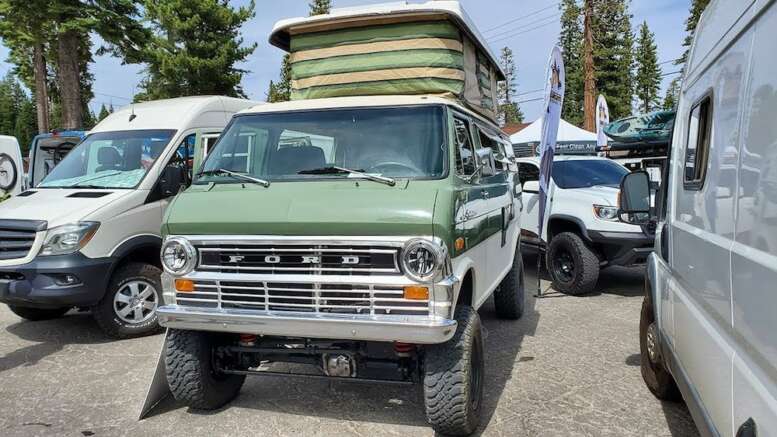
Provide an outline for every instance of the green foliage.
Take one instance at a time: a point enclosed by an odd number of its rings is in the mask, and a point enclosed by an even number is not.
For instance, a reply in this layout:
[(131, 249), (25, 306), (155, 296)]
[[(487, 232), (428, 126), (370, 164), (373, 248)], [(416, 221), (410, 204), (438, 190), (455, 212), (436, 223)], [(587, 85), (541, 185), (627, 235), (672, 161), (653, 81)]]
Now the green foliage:
[(607, 100), (612, 120), (631, 115), (634, 90), (633, 78), (634, 64), (633, 50), (634, 38), (630, 24), (632, 16), (629, 12), (627, 0), (594, 0), (594, 14), (592, 27), (594, 43), (595, 82), (598, 93), (604, 95)]
[(575, 0), (563, 0), (559, 6), (562, 12), (561, 21), (561, 29), (559, 39), (559, 46), (562, 50), (562, 56), (564, 61), (566, 76), (566, 86), (564, 102), (562, 110), (562, 118), (571, 123), (578, 126), (583, 124), (584, 84), (584, 74), (582, 60), (582, 47), (583, 35), (581, 9)]
[(225, 0), (168, 0), (164, 1), (146, 0), (144, 3), (146, 18), (151, 24), (154, 33), (141, 57), (147, 63), (146, 77), (141, 84), (143, 92), (136, 96), (136, 100), (149, 100), (192, 95), (213, 94), (245, 97), (241, 84), (244, 71), (235, 65), (245, 60), (256, 49), (256, 44), (244, 46), (240, 30), (241, 26), (254, 16), (255, 5), (252, 0), (247, 7), (234, 8)]
[(37, 124), (35, 107), (29, 96), (25, 93), (21, 85), (13, 75), (9, 74), (0, 82), (0, 135), (10, 135), (16, 137), (22, 149), (26, 148), (29, 144), (33, 136), (37, 133), (36, 124)]
[(636, 53), (636, 62), (637, 66), (635, 78), (635, 89), (640, 108), (645, 113), (650, 112), (658, 108), (661, 102), (658, 94), (660, 90), (661, 78), (661, 70), (658, 64), (657, 48), (654, 35), (650, 30), (646, 21), (640, 27)]
[(517, 102), (514, 102), (513, 98), (517, 91), (517, 69), (515, 65), (513, 53), (509, 47), (503, 47), (500, 54), (500, 64), (505, 74), (505, 80), (498, 83), (497, 90), (497, 94), (499, 102), (497, 118), (504, 124), (509, 123), (517, 123), (522, 122), (524, 116)]
[(309, 3), (310, 11), (310, 16), (326, 14), (330, 12), (332, 5), (332, 0), (315, 0), (311, 3)]
[(100, 108), (99, 112), (97, 116), (97, 120), (98, 122), (103, 120), (104, 119), (113, 112), (112, 109), (110, 111), (103, 103)]
[(686, 29), (687, 35), (682, 45), (687, 48), (686, 49), (682, 56), (675, 61), (675, 65), (680, 65), (684, 67), (687, 61), (696, 28), (703, 12), (711, 0), (692, 0), (689, 13), (689, 16), (686, 21)]
[(675, 108), (679, 100), (680, 86), (680, 78), (674, 78), (670, 83), (666, 91), (666, 94), (664, 98), (662, 109), (668, 111), (677, 109)]

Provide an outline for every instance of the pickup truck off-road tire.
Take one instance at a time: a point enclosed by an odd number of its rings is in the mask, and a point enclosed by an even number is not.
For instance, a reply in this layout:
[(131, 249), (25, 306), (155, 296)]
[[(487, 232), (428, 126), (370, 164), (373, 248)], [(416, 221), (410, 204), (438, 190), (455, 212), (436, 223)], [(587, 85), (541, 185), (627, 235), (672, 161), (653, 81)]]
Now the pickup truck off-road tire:
[(547, 254), (547, 268), (551, 276), (553, 288), (563, 293), (573, 295), (581, 295), (593, 291), (598, 279), (600, 270), (598, 257), (577, 234), (570, 232), (563, 232), (553, 237), (548, 247)]
[(524, 271), (522, 258), (520, 250), (517, 249), (514, 258), (513, 264), (511, 269), (503, 279), (494, 294), (494, 303), (497, 316), (504, 319), (510, 319), (515, 320), (520, 319), (524, 311), (525, 301), (524, 276)]
[(226, 404), (237, 396), (245, 380), (245, 375), (229, 375), (217, 373), (214, 366), (212, 349), (219, 344), (219, 335), (214, 333), (206, 332), (169, 329), (164, 351), (165, 356), (166, 374), (169, 387), (175, 399), (195, 409), (210, 410), (219, 408)]
[(41, 309), (39, 308), (22, 307), (13, 305), (8, 305), (9, 308), (13, 313), (22, 318), (31, 321), (40, 321), (58, 318), (64, 315), (70, 308)]
[(137, 263), (129, 263), (120, 267), (114, 272), (104, 296), (99, 303), (92, 308), (92, 314), (100, 328), (110, 337), (119, 339), (137, 337), (158, 333), (163, 329), (158, 324), (156, 309), (162, 302), (161, 270), (157, 267), (149, 264)]
[(648, 297), (645, 297), (642, 304), (639, 333), (640, 347), (640, 361), (641, 373), (644, 381), (649, 389), (658, 399), (675, 401), (680, 399), (681, 395), (672, 375), (666, 369), (660, 354), (660, 349), (657, 329), (653, 309)]
[(443, 435), (460, 436), (468, 435), (475, 431), (479, 423), (481, 410), (484, 379), (484, 361), (480, 319), (476, 311), (468, 306), (462, 305), (456, 311), (458, 326), (453, 338), (445, 343), (426, 347), (424, 362), (424, 376), (423, 387), (427, 419), (435, 431)]

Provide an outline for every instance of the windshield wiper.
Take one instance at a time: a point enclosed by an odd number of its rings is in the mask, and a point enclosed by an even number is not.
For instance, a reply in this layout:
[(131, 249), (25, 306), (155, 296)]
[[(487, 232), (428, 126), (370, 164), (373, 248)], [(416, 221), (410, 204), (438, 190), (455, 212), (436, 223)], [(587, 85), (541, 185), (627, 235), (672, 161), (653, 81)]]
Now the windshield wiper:
[(224, 174), (232, 177), (236, 179), (250, 182), (258, 184), (266, 187), (270, 187), (270, 182), (266, 180), (258, 178), (253, 177), (245, 174), (232, 171), (221, 168), (219, 169), (200, 171), (197, 176), (206, 175), (219, 175)]
[(356, 170), (335, 166), (328, 166), (319, 168), (299, 171), (298, 174), (340, 174), (345, 173), (376, 182), (385, 184), (391, 186), (395, 186), (396, 182), (393, 178), (375, 175), (363, 172), (362, 170)]

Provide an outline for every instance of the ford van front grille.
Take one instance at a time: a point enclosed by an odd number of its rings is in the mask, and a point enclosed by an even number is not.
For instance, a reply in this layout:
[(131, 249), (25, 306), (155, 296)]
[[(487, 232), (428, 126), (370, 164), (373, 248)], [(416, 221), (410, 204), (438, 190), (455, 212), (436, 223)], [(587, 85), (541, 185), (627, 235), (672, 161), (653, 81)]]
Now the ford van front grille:
[(389, 246), (370, 246), (312, 245), (216, 244), (198, 245), (199, 257), (198, 271), (209, 272), (254, 274), (308, 274), (331, 275), (384, 275), (401, 274), (398, 263), (398, 248)]
[(429, 300), (404, 300), (402, 287), (370, 285), (294, 283), (234, 281), (195, 281), (194, 290), (190, 292), (177, 292), (176, 297), (177, 304), (190, 307), (200, 307), (224, 309), (243, 309), (276, 312), (299, 312), (377, 315), (429, 315)]
[(46, 229), (47, 222), (43, 221), (23, 220), (0, 220), (0, 260), (9, 260), (22, 259), (28, 256), (30, 251), (34, 245), (37, 232)]

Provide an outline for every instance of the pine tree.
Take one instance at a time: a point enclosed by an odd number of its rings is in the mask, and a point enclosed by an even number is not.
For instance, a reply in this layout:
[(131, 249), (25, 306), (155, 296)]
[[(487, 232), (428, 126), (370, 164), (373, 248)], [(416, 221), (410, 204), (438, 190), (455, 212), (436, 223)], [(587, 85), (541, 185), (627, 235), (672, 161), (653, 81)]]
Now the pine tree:
[(692, 0), (689, 13), (689, 16), (686, 21), (686, 29), (687, 35), (682, 45), (687, 48), (686, 49), (682, 56), (675, 61), (675, 65), (681, 65), (683, 69), (687, 61), (691, 45), (693, 41), (694, 34), (702, 13), (710, 2), (710, 0)]
[(637, 67), (635, 79), (635, 88), (640, 110), (645, 113), (650, 112), (659, 107), (660, 101), (658, 94), (660, 90), (661, 78), (661, 70), (658, 64), (657, 48), (654, 35), (650, 30), (646, 21), (640, 26), (636, 54), (636, 59)]
[(309, 15), (311, 16), (318, 15), (327, 14), (330, 12), (332, 5), (332, 0), (315, 0), (311, 3), (309, 3), (310, 11)]
[(632, 114), (633, 84), (633, 71), (634, 67), (633, 50), (634, 40), (630, 22), (632, 17), (628, 10), (627, 0), (594, 0), (594, 21), (592, 25), (594, 44), (594, 57), (596, 88), (598, 93), (604, 95), (607, 100), (611, 116), (614, 120)]
[[(292, 85), (290, 56), (287, 54), (283, 56), (279, 80), (274, 83), (272, 81), (268, 87), (267, 98), (267, 102), (280, 102), (290, 100)], [(309, 4), (309, 16), (328, 14), (331, 10), (332, 4), (332, 0), (315, 0)]]
[(559, 7), (562, 11), (561, 24), (561, 30), (559, 38), (559, 45), (562, 50), (562, 56), (564, 61), (566, 76), (566, 86), (564, 102), (562, 110), (562, 118), (575, 125), (583, 125), (583, 88), (582, 41), (583, 35), (581, 17), (582, 10), (577, 4), (576, 0), (563, 0)]
[(500, 63), (505, 75), (505, 80), (498, 83), (497, 91), (498, 99), (498, 117), (502, 124), (513, 123), (519, 123), (523, 121), (523, 114), (517, 102), (512, 99), (517, 91), (516, 77), (517, 73), (512, 50), (508, 47), (503, 47), (500, 54)]
[(674, 78), (670, 83), (666, 91), (666, 94), (664, 98), (662, 109), (666, 111), (671, 111), (676, 109), (676, 106), (679, 99), (680, 85), (680, 78)]
[(37, 123), (36, 108), (33, 100), (29, 98), (25, 98), (21, 104), (16, 119), (15, 127), (13, 135), (17, 138), (20, 145), (21, 150), (24, 156), (26, 156), (33, 137), (37, 134)]
[(110, 113), (104, 104), (102, 104), (98, 113), (97, 118), (98, 121), (101, 121), (107, 117)]
[(191, 95), (211, 94), (235, 96), (245, 96), (241, 83), (245, 70), (238, 68), (236, 64), (245, 60), (256, 48), (256, 44), (245, 46), (239, 28), (254, 15), (255, 5), (252, 0), (247, 7), (233, 8), (227, 0), (168, 0), (164, 2), (146, 0), (144, 4), (146, 17), (155, 33), (143, 53), (143, 57), (147, 65), (145, 78), (141, 84), (143, 91), (134, 98), (140, 100), (167, 98)]

